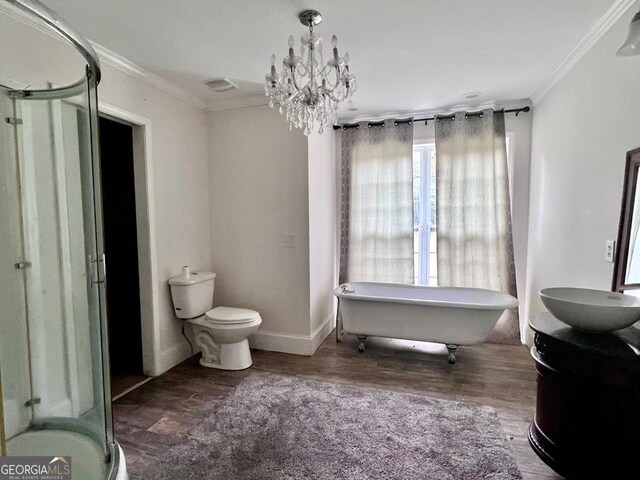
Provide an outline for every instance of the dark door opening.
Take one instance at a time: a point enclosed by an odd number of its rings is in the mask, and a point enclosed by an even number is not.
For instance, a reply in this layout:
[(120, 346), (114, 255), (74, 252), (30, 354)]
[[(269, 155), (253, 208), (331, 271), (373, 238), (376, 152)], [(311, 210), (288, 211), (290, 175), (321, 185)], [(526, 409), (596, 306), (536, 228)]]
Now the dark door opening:
[(143, 372), (139, 276), (134, 168), (133, 127), (105, 118), (100, 118), (99, 123), (100, 145), (101, 181), (103, 205), (107, 291), (107, 309), (112, 395), (116, 396), (145, 379)]

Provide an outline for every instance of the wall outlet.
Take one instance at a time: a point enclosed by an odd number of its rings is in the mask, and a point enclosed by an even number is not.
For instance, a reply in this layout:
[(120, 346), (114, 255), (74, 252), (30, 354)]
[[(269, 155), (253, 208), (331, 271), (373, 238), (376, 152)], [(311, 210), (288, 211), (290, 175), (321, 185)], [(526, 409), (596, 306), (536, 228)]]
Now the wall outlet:
[(284, 247), (296, 247), (296, 235), (291, 233), (287, 233), (283, 235), (284, 243)]
[(609, 262), (610, 263), (614, 263), (615, 256), (616, 244), (617, 242), (614, 240), (607, 240), (606, 242), (605, 261)]

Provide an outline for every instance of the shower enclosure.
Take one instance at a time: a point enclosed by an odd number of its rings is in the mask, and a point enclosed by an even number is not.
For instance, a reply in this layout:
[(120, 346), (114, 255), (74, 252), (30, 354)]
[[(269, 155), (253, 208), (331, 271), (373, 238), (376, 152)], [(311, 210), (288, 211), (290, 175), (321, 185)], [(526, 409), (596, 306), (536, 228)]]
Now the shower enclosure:
[[(45, 27), (75, 48), (84, 58), (84, 71), (78, 71), (79, 82), (63, 87), (49, 85), (41, 89), (0, 87), (0, 447), (2, 456), (22, 456), (37, 455), (70, 458), (73, 479), (127, 479), (124, 457), (113, 436), (107, 352), (105, 296), (105, 261), (103, 253), (97, 126), (97, 87), (100, 77), (98, 58), (91, 45), (42, 4), (32, 0), (1, 0), (41, 28)], [(0, 61), (0, 75), (4, 76), (7, 66)]]

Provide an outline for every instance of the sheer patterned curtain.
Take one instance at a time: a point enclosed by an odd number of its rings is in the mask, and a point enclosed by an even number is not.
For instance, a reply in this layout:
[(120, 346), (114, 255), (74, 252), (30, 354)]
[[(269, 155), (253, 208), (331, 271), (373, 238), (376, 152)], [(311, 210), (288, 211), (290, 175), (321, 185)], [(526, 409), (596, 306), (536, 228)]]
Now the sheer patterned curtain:
[(342, 132), (342, 175), (340, 284), (347, 281), (375, 281), (399, 283), (413, 283), (413, 200), (412, 196), (413, 176), (412, 168), (413, 128), (411, 124), (404, 123), (398, 125), (392, 120), (380, 125), (361, 123), (358, 128), (348, 129)]
[[(501, 291), (516, 296), (516, 287), (512, 235), (504, 117), (504, 113), (486, 109), (479, 115), (456, 114), (454, 119), (444, 118), (436, 123), (436, 144), (437, 238), (438, 285), (486, 288)], [(488, 341), (499, 343), (518, 344), (520, 336), (517, 309), (512, 309), (504, 314), (498, 322)]]

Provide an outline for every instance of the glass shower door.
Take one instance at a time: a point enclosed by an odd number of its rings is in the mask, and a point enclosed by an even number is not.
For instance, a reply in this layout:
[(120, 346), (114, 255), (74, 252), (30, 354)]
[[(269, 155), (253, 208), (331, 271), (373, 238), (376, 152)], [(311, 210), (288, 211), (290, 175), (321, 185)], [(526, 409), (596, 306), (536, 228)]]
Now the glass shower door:
[[(13, 111), (14, 168), (9, 167), (6, 154), (2, 152), (2, 167), (12, 175), (13, 185), (3, 186), (3, 215), (14, 219), (9, 229), (2, 229), (8, 244), (15, 245), (7, 255), (13, 271), (3, 266), (2, 281), (13, 288), (11, 301), (15, 313), (0, 320), (3, 329), (0, 340), (4, 416), (8, 453), (14, 455), (65, 455), (59, 451), (67, 440), (69, 455), (82, 443), (81, 454), (101, 458), (102, 471), (107, 468), (112, 442), (110, 401), (103, 339), (104, 260), (100, 254), (99, 215), (97, 163), (93, 158), (92, 117), (95, 113), (95, 90), (85, 85), (84, 89), (74, 89), (71, 94), (60, 98), (60, 94), (7, 98)], [(64, 438), (57, 434), (55, 443), (43, 439), (43, 432), (65, 431)], [(96, 478), (105, 478), (104, 472), (96, 471)], [(1, 177), (8, 184), (11, 175)], [(12, 193), (16, 201), (8, 201)]]
[(0, 380), (3, 386), (0, 391), (2, 414), (2, 424), (0, 430), (1, 450), (6, 453), (6, 440), (28, 429), (33, 417), (31, 408), (24, 406), (25, 399), (31, 398), (31, 378), (29, 362), (25, 282), (24, 273), (15, 266), (25, 260), (21, 241), (22, 223), (18, 178), (19, 170), (16, 154), (16, 139), (13, 125), (5, 120), (14, 118), (14, 105), (6, 88), (0, 88), (0, 164), (0, 246), (0, 303), (2, 310), (0, 321)]

